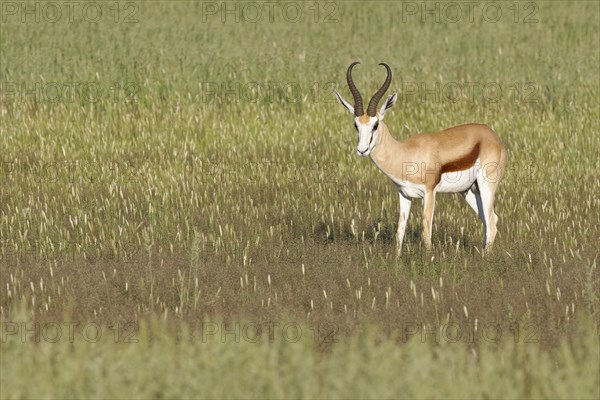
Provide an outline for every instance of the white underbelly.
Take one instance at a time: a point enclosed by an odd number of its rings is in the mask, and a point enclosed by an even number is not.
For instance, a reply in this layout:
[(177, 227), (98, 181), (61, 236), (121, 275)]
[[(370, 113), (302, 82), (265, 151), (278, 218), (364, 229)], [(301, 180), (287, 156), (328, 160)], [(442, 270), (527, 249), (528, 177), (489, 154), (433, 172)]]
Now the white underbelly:
[[(477, 176), (480, 171), (480, 161), (478, 158), (471, 168), (460, 171), (446, 173), (442, 174), (441, 179), (434, 189), (434, 192), (449, 193), (459, 193), (468, 190), (476, 180)], [(420, 184), (407, 181), (402, 181), (391, 175), (386, 173), (390, 179), (394, 182), (403, 196), (407, 198), (424, 198), (426, 191), (426, 187), (424, 184)]]
[(480, 170), (480, 162), (478, 158), (471, 168), (465, 170), (445, 173), (441, 177), (440, 181), (434, 190), (435, 192), (450, 193), (464, 192), (472, 186), (475, 181)]
[[(478, 158), (473, 166), (465, 170), (445, 173), (442, 174), (439, 182), (434, 189), (434, 192), (449, 193), (459, 193), (468, 190), (476, 180), (477, 176), (480, 172), (481, 164)], [(398, 189), (403, 196), (409, 198), (424, 198), (426, 191), (426, 185), (400, 180), (384, 171), (374, 158), (371, 158), (382, 172), (383, 172), (397, 185)]]

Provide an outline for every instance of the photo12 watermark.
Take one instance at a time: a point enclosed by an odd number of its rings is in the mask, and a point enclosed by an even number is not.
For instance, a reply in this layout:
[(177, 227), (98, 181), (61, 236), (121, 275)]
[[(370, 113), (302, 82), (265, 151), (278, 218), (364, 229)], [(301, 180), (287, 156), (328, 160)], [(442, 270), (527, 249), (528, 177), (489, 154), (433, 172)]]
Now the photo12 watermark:
[(316, 82), (302, 83), (295, 81), (240, 81), (231, 80), (227, 81), (221, 81), (201, 82), (199, 85), (199, 99), (203, 104), (220, 103), (230, 104), (245, 103), (263, 104), (268, 103), (297, 103), (308, 101), (319, 103), (333, 103), (336, 101), (333, 95), (334, 82)]
[(401, 17), (397, 19), (403, 23), (475, 23), (479, 22), (490, 23), (508, 22), (524, 24), (539, 23), (539, 5), (533, 1), (520, 2), (514, 1), (510, 2), (452, 1), (403, 1), (396, 4), (397, 9), (392, 8), (392, 13), (399, 13)]
[(18, 24), (45, 23), (51, 24), (62, 23), (77, 23), (81, 22), (94, 23), (105, 22), (129, 24), (139, 23), (139, 2), (125, 1), (1, 1), (0, 6), (0, 21), (4, 24)]
[(145, 173), (143, 168), (130, 162), (100, 162), (69, 159), (53, 162), (33, 162), (22, 159), (11, 159), (7, 156), (5, 160), (0, 161), (0, 177), (6, 180), (32, 181), (43, 184), (76, 184), (141, 183), (145, 180)]
[(310, 22), (331, 24), (340, 22), (340, 6), (338, 2), (332, 1), (200, 1), (202, 23), (212, 22), (229, 23), (246, 23), (250, 24), (283, 22), (288, 23)]
[(504, 326), (497, 322), (479, 322), (476, 318), (471, 322), (451, 322), (439, 324), (429, 325), (420, 324), (416, 322), (405, 322), (398, 327), (402, 342), (417, 341), (421, 343), (474, 343), (479, 342), (495, 344), (499, 343), (504, 340), (511, 340), (515, 343), (530, 344), (540, 343), (541, 333), (538, 325), (532, 322), (528, 322), (522, 325), (516, 323), (512, 323), (508, 326)]
[(456, 103), (460, 102), (473, 103), (497, 103), (511, 101), (519, 103), (539, 103), (541, 98), (541, 88), (536, 82), (504, 82), (488, 81), (489, 82), (469, 81), (430, 82), (408, 81), (403, 81), (397, 89), (400, 100), (405, 101), (434, 102), (432, 103)]
[(106, 83), (91, 81), (47, 82), (43, 81), (31, 82), (19, 82), (5, 81), (0, 83), (0, 98), (4, 103), (15, 102), (21, 103), (32, 102), (47, 104), (84, 104), (115, 103), (126, 104), (137, 103), (141, 85), (135, 82), (112, 82)]
[[(127, 264), (141, 263), (144, 258), (143, 246), (133, 240), (122, 240), (112, 243), (87, 243), (80, 241), (71, 241), (46, 239), (42, 240), (31, 240), (23, 241), (12, 238), (0, 238), (0, 262), (24, 264), (33, 262), (38, 264), (46, 262), (58, 263), (65, 262), (75, 262), (82, 259), (88, 266), (101, 262), (117, 262)], [(69, 215), (67, 219), (71, 227), (78, 225), (80, 217), (76, 215)], [(35, 233), (36, 229), (29, 233)]]
[(117, 322), (109, 324), (101, 324), (94, 322), (70, 321), (26, 322), (2, 321), (0, 324), (1, 329), (0, 336), (1, 343), (75, 343), (79, 342), (86, 343), (97, 343), (103, 341), (107, 341), (117, 343), (127, 343), (131, 344), (138, 343), (139, 325), (137, 322)]

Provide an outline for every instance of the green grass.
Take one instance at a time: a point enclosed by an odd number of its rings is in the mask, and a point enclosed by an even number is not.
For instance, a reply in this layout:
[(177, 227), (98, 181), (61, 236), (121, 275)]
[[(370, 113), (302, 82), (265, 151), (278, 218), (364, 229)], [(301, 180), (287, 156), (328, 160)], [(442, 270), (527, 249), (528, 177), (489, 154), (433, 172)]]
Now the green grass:
[[(591, 325), (584, 325), (581, 334), (585, 341), (574, 344), (565, 343), (550, 352), (542, 351), (538, 345), (508, 338), (496, 344), (486, 343), (476, 348), (442, 340), (437, 343), (432, 335), (386, 336), (374, 329), (368, 328), (348, 341), (336, 344), (325, 354), (318, 352), (314, 331), (304, 325), (298, 341), (294, 332), (286, 339), (275, 326), (272, 340), (265, 334), (255, 342), (247, 340), (241, 330), (222, 339), (220, 327), (217, 334), (206, 334), (180, 326), (175, 329), (163, 321), (151, 320), (128, 338), (133, 343), (115, 342), (114, 330), (104, 329), (105, 336), (93, 344), (75, 336), (74, 345), (65, 340), (54, 343), (42, 342), (36, 345), (11, 336), (3, 347), (3, 358), (13, 361), (6, 364), (3, 373), (3, 391), (9, 398), (116, 398), (446, 398), (450, 395), (457, 398), (593, 398), (597, 394), (599, 349), (597, 338)], [(215, 321), (207, 325), (223, 327)], [(35, 373), (31, 375), (31, 365), (35, 365)], [(230, 332), (235, 332), (235, 327), (229, 326)]]
[[(222, 22), (220, 15), (203, 17), (202, 2), (136, 2), (135, 23), (114, 22), (108, 9), (98, 23), (62, 18), (56, 23), (38, 22), (4, 14), (0, 31), (0, 313), (3, 335), (11, 322), (93, 322), (103, 326), (134, 321), (142, 326), (158, 318), (156, 339), (134, 344), (40, 343), (1, 341), (2, 397), (351, 397), (598, 397), (599, 378), (576, 371), (597, 371), (600, 318), (598, 247), (600, 97), (599, 6), (594, 2), (519, 2), (519, 22), (514, 22), (513, 3), (499, 3), (506, 18), (492, 24), (476, 13), (473, 22), (419, 21), (393, 2), (321, 3), (316, 23), (310, 3), (300, 3), (306, 17), (293, 24), (277, 13), (273, 22)], [(356, 59), (363, 63), (355, 69), (355, 81), (366, 99), (383, 82), (385, 61), (395, 72), (390, 92), (399, 92), (399, 101), (385, 117), (392, 134), (398, 139), (467, 122), (488, 123), (509, 149), (508, 169), (495, 199), (499, 233), (493, 254), (481, 257), (482, 224), (459, 196), (438, 195), (433, 230), (433, 254), (426, 254), (421, 246), (421, 201), (414, 202), (401, 259), (394, 256), (399, 203), (394, 187), (372, 163), (355, 155), (356, 139), (350, 116), (331, 95), (333, 85), (350, 99), (345, 82), (346, 67)], [(194, 331), (210, 321), (292, 321), (306, 327), (335, 326), (340, 343), (299, 343), (232, 346), (179, 341), (174, 325)], [(538, 342), (485, 346), (480, 337), (473, 343), (440, 343), (425, 350), (417, 343), (381, 339), (398, 335), (402, 326), (432, 327), (453, 324), (464, 326), (496, 324), (505, 335), (520, 326)], [(227, 384), (248, 359), (258, 359), (254, 377), (236, 388)], [(535, 4), (536, 23), (522, 23), (530, 4)], [(200, 376), (221, 381), (213, 388), (200, 387)], [(41, 365), (32, 375), (18, 368)], [(66, 90), (53, 102), (54, 86)], [(332, 9), (337, 22), (323, 21)], [(96, 377), (81, 382), (84, 370)], [(502, 89), (500, 94), (483, 90), (488, 86)], [(214, 373), (206, 370), (212, 361), (218, 363)], [(75, 81), (80, 89), (69, 97)], [(129, 390), (127, 382), (142, 382)], [(439, 87), (439, 96), (426, 93)]]

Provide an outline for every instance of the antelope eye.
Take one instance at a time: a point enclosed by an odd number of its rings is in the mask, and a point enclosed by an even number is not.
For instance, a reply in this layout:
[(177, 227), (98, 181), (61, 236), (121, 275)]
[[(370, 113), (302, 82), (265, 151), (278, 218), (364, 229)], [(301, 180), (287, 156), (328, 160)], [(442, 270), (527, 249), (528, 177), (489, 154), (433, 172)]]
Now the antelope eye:
[(375, 121), (377, 122), (375, 123), (373, 128), (372, 131), (376, 131), (378, 127), (379, 123), (379, 121)]
[(355, 128), (358, 132), (358, 130), (359, 129), (357, 124), (355, 121), (354, 124)]

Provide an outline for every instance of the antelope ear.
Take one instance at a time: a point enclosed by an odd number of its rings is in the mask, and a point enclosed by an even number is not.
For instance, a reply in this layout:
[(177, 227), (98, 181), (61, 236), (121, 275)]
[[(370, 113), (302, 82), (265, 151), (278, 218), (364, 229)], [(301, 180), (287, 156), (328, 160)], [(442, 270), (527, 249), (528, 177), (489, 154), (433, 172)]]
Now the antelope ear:
[(389, 109), (394, 105), (397, 99), (397, 94), (395, 93), (392, 95), (390, 95), (379, 110), (380, 118), (383, 119), (385, 114), (387, 111)]
[(354, 114), (354, 107), (344, 99), (342, 97), (338, 92), (334, 90), (334, 93), (339, 102), (353, 114)]

